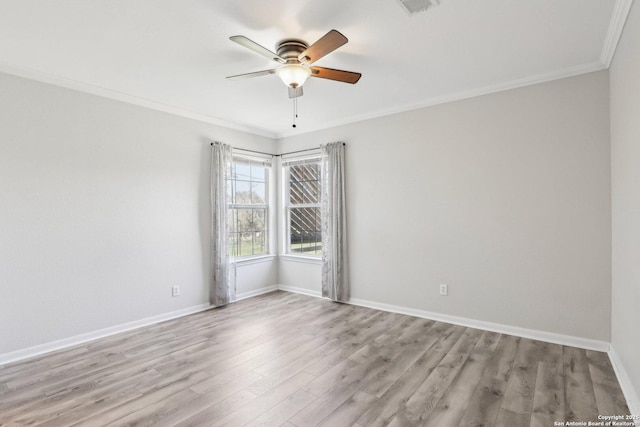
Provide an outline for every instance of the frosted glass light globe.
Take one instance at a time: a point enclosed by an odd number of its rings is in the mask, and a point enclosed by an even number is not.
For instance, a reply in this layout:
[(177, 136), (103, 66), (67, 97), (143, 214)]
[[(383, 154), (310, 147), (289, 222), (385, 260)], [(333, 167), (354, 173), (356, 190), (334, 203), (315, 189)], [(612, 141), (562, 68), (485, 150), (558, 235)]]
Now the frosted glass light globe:
[(310, 75), (311, 71), (309, 68), (299, 64), (285, 64), (276, 69), (276, 73), (281, 79), (285, 85), (289, 87), (296, 88), (302, 86)]

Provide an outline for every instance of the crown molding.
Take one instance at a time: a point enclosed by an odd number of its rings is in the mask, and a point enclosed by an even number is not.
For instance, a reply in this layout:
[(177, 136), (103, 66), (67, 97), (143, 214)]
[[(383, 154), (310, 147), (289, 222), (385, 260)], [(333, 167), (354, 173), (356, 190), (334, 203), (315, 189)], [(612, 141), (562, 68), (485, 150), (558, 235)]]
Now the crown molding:
[(634, 0), (616, 0), (603, 47), (600, 57), (600, 61), (605, 68), (609, 68), (613, 59), (616, 49), (622, 34), (623, 28), (630, 11), (633, 1)]
[(274, 133), (264, 129), (219, 119), (208, 115), (188, 110), (184, 108), (166, 104), (95, 85), (35, 70), (21, 67), (17, 67), (6, 63), (0, 62), (0, 72), (72, 90), (118, 101), (166, 113), (181, 117), (215, 125), (248, 133), (273, 139), (278, 136)]
[[(437, 105), (476, 97), (579, 75), (602, 70), (608, 67), (598, 61), (593, 63), (586, 64), (528, 77), (469, 90), (426, 99), (416, 103), (407, 104), (351, 117), (347, 119), (328, 122), (320, 126), (316, 126), (284, 132), (274, 132), (248, 125), (218, 119), (214, 117), (165, 104), (102, 87), (38, 71), (14, 66), (0, 62), (0, 72), (25, 78), (107, 98), (215, 125), (273, 139), (279, 139), (328, 129), (359, 122)], [(630, 3), (634, 0), (620, 0), (616, 3)], [(623, 19), (620, 32), (624, 23)]]
[(298, 128), (294, 131), (288, 131), (275, 135), (279, 139), (314, 132), (368, 120), (442, 104), (481, 96), (519, 88), (566, 78), (603, 70), (607, 68), (601, 63), (597, 61), (592, 63), (584, 64), (555, 71), (487, 86), (426, 99), (422, 101), (382, 110), (349, 118), (344, 120), (333, 121), (321, 126), (309, 128), (303, 130)]

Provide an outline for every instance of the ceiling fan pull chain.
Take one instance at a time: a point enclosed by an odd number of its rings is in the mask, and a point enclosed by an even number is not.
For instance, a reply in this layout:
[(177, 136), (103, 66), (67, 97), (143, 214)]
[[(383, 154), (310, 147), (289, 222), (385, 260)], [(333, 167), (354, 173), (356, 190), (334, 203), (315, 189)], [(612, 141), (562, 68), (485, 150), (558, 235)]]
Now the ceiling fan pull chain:
[(293, 123), (292, 127), (294, 128), (298, 127), (296, 125), (296, 118), (298, 117), (297, 110), (297, 97), (295, 98), (293, 98)]

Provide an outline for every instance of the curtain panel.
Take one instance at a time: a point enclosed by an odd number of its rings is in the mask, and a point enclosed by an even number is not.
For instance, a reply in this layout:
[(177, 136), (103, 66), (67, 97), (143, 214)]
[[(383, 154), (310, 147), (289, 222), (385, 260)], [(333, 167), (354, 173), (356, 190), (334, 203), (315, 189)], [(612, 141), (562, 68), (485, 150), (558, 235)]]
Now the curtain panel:
[(347, 302), (350, 294), (348, 276), (346, 207), (345, 188), (345, 143), (337, 142), (321, 146), (321, 175), (322, 185), (321, 210), (322, 232), (322, 295), (338, 302)]
[(210, 303), (215, 306), (222, 306), (236, 300), (235, 280), (232, 280), (229, 256), (228, 241), (229, 237), (227, 215), (228, 210), (227, 189), (227, 182), (230, 178), (233, 158), (233, 152), (231, 146), (214, 141), (211, 145), (211, 174), (210, 178), (211, 186), (211, 262)]

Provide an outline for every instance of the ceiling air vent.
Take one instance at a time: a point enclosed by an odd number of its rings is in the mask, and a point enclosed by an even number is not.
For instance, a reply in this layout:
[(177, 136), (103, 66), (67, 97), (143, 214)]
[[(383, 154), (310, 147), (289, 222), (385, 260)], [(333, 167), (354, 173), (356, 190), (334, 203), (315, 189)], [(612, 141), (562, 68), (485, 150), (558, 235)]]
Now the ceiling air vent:
[(432, 6), (437, 6), (440, 2), (440, 0), (398, 0), (402, 6), (408, 13), (409, 15), (413, 15), (425, 11)]

